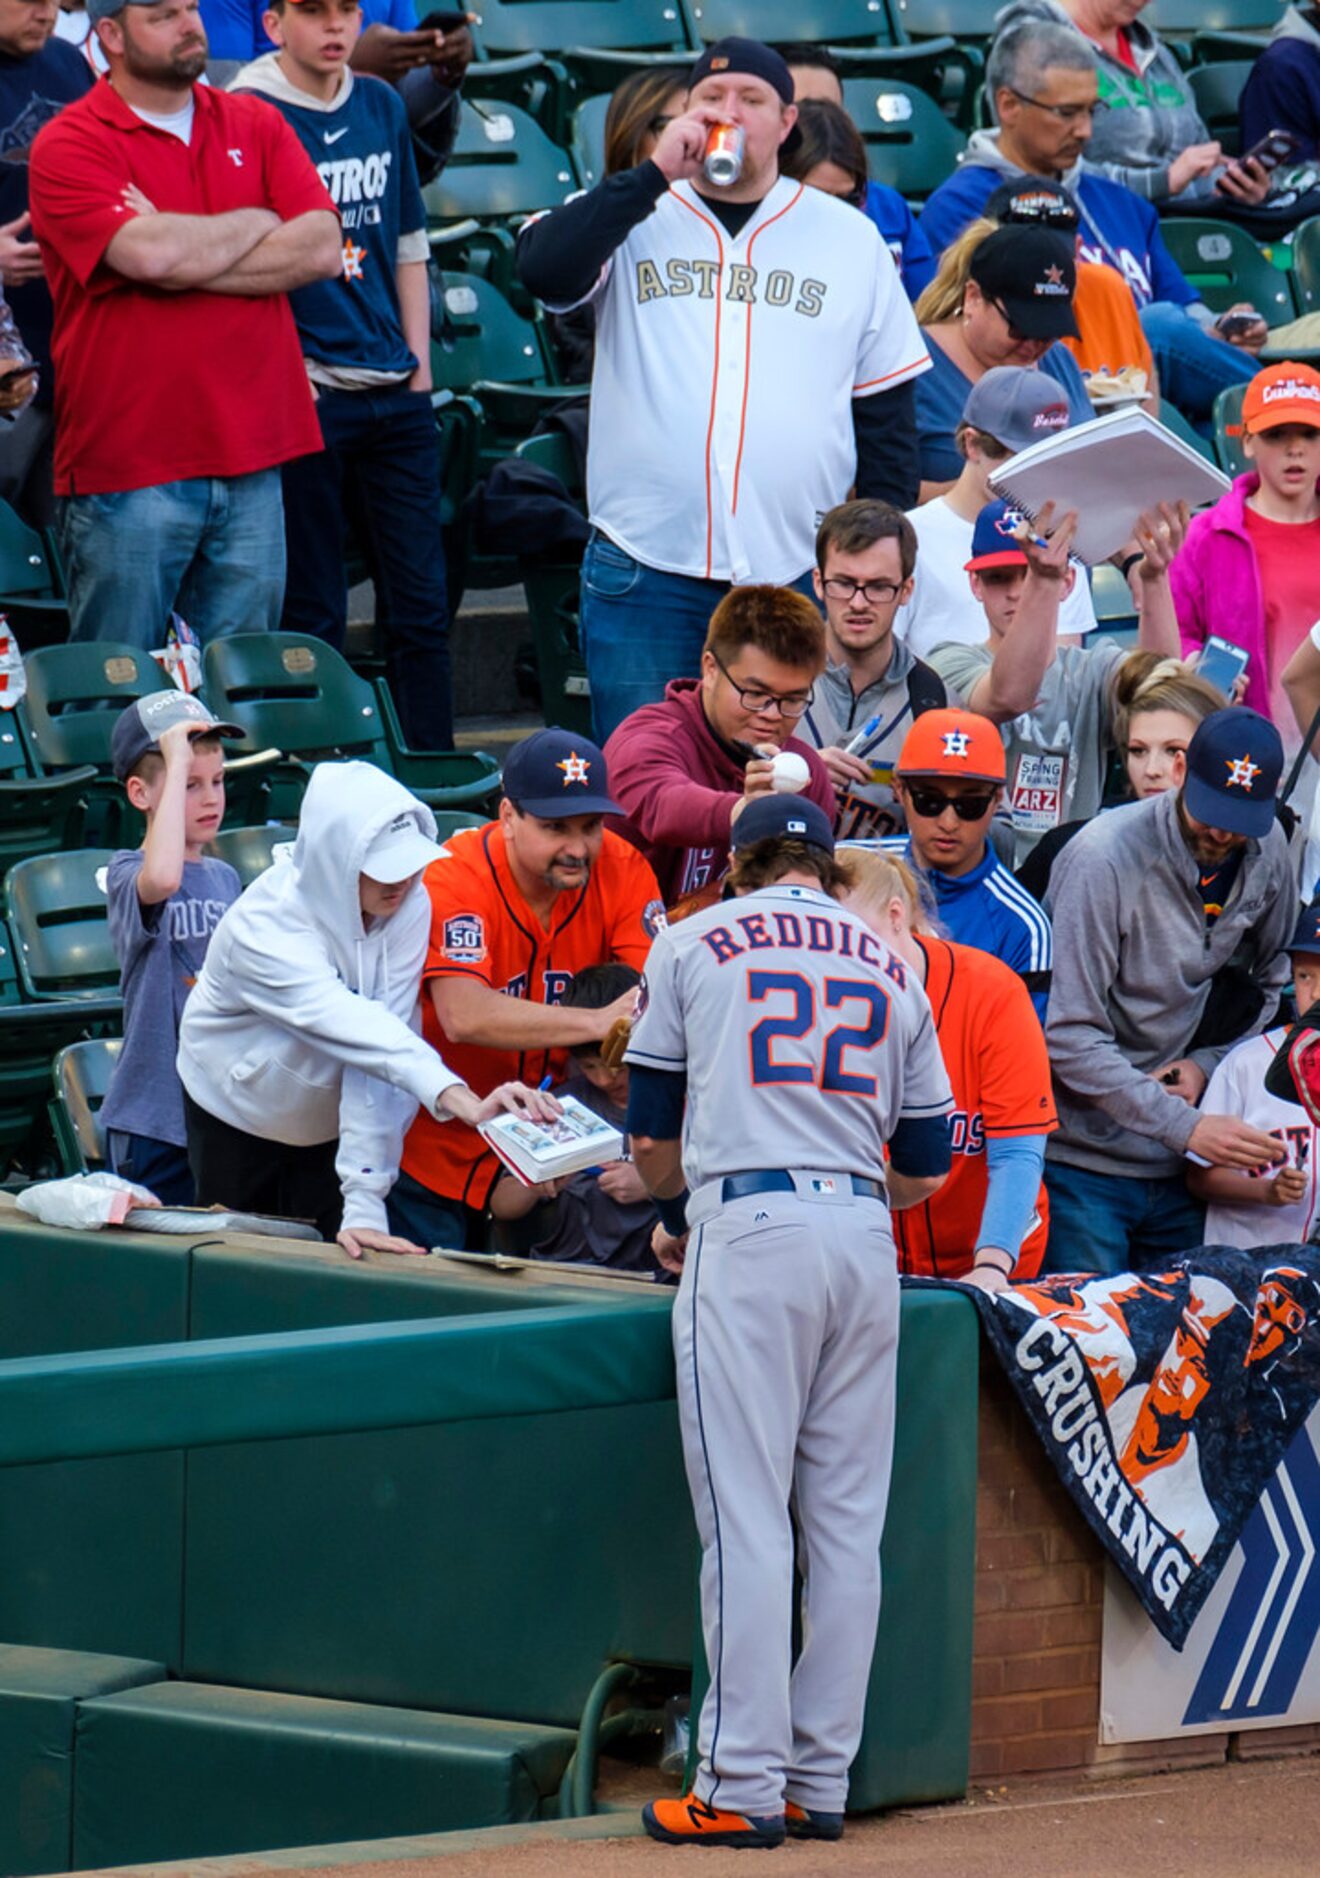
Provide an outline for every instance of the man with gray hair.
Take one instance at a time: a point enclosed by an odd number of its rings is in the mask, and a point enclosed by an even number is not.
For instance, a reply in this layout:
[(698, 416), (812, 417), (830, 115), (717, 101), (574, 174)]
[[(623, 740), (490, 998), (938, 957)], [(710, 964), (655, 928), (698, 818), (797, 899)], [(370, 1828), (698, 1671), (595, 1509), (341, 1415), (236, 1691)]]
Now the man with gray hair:
[(1252, 377), (1257, 363), (1240, 339), (1259, 344), (1264, 332), (1255, 328), (1225, 340), (1214, 317), (1170, 255), (1160, 232), (1156, 208), (1126, 187), (1088, 169), (1083, 161), (1097, 107), (1098, 83), (1094, 51), (1070, 25), (1033, 19), (1012, 25), (995, 39), (987, 61), (986, 90), (992, 100), (998, 128), (974, 132), (954, 174), (931, 195), (920, 221), (935, 251), (941, 251), (976, 217), (1000, 182), (1030, 174), (1055, 177), (1069, 189), (1080, 209), (1079, 259), (1113, 266), (1132, 289), (1165, 395), (1191, 418), (1208, 419), (1219, 391)]

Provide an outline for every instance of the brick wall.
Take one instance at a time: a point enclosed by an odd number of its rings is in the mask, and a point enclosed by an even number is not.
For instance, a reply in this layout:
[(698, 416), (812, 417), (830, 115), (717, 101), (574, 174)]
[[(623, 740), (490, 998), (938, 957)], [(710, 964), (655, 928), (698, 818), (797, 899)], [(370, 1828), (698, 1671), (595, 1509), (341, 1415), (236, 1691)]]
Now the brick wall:
[(1127, 1773), (1161, 1767), (1214, 1764), (1242, 1743), (1242, 1754), (1313, 1748), (1317, 1729), (1270, 1730), (1270, 1747), (1242, 1735), (1217, 1734), (1160, 1742), (1101, 1745), (1098, 1739), (1104, 1553), (1069, 1497), (991, 1353), (983, 1349), (980, 1402), (973, 1682), (970, 1776), (973, 1783), (989, 1783), (1002, 1776), (1069, 1770)]

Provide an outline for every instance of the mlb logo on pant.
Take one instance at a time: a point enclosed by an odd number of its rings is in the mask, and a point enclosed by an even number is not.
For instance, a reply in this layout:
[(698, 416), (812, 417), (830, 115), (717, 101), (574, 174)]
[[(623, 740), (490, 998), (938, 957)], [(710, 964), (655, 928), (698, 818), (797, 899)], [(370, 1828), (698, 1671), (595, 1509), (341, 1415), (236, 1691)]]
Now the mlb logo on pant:
[(837, 1182), (831, 1177), (812, 1177), (810, 1181), (810, 1188), (813, 1193), (827, 1195), (833, 1195), (837, 1190)]

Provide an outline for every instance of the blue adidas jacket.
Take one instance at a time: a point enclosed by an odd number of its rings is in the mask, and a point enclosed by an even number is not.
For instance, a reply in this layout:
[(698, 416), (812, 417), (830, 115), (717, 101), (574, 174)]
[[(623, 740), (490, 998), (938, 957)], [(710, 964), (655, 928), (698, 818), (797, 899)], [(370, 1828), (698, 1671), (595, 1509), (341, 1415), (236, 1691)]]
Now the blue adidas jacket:
[(949, 939), (996, 955), (1023, 978), (1043, 1026), (1053, 965), (1053, 940), (1051, 924), (1042, 907), (1002, 863), (988, 841), (984, 860), (968, 873), (956, 877), (921, 867), (909, 839), (888, 838), (879, 844), (883, 849), (901, 855), (929, 884), (935, 896), (938, 917)]
[(395, 89), (378, 79), (354, 74), (345, 100), (332, 110), (294, 103), (271, 54), (240, 72), (232, 89), (261, 95), (285, 116), (309, 155), (340, 213), (344, 242), (344, 271), (339, 277), (301, 287), (289, 295), (304, 358), (325, 364), (409, 376), (419, 363), (404, 339), (395, 273), (400, 236), (425, 229), (426, 220), (404, 107)]
[[(1139, 307), (1157, 300), (1186, 306), (1200, 299), (1165, 246), (1155, 205), (1105, 177), (1074, 169), (1061, 180), (1077, 199), (1082, 215), (1081, 258), (1116, 267), (1129, 283)], [(937, 255), (978, 215), (997, 186), (1008, 177), (1022, 174), (999, 158), (988, 133), (980, 132), (971, 140), (967, 155), (977, 155), (978, 140), (996, 159), (996, 163), (964, 162), (932, 195), (920, 215), (920, 223)]]

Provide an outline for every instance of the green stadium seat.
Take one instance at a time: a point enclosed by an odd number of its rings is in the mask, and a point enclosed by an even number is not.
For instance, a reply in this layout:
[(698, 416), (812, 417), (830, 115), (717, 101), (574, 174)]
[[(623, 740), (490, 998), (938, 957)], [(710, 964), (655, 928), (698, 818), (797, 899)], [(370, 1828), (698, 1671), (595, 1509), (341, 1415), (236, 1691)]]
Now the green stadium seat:
[(432, 374), (437, 386), (470, 393), (481, 416), (477, 447), (478, 467), (487, 466), (510, 453), (533, 430), (545, 409), (571, 397), (586, 396), (588, 387), (563, 387), (555, 384), (552, 357), (539, 322), (523, 317), (489, 282), (470, 274), (441, 272), (437, 307), (433, 300)]
[[(520, 565), (537, 660), (543, 714), (548, 725), (556, 725), (588, 736), (592, 734), (590, 687), (579, 638), (580, 550), (551, 557), (525, 558)], [(561, 432), (536, 435), (520, 445), (515, 455), (555, 474), (574, 498), (585, 508), (585, 493), (568, 439)]]
[(560, 203), (580, 186), (567, 152), (553, 143), (538, 123), (519, 107), (498, 100), (488, 103), (464, 103), (457, 141), (443, 172), (422, 191), (429, 220), (440, 223), (467, 218), (496, 221), (525, 216)]
[(438, 811), (435, 816), (437, 836), (442, 843), (451, 835), (466, 829), (485, 827), (489, 818), (476, 814), (471, 814), (459, 811)]
[(57, 1054), (52, 1071), (55, 1092), (51, 1106), (51, 1122), (65, 1173), (70, 1175), (91, 1171), (105, 1165), (105, 1139), (98, 1119), (122, 1045), (120, 1039), (98, 1039), (69, 1044)]
[(137, 698), (168, 688), (168, 680), (148, 653), (124, 643), (97, 641), (39, 647), (26, 657), (27, 693), (23, 705), (32, 753), (44, 770), (55, 770), (90, 764), (107, 776), (111, 773), (110, 741), (118, 713)]
[(1227, 154), (1237, 154), (1240, 148), (1239, 109), (1243, 89), (1252, 67), (1251, 59), (1236, 58), (1197, 66), (1186, 75), (1198, 111), (1213, 138), (1218, 139)]
[(385, 736), (389, 767), (400, 782), (439, 814), (454, 811), (493, 813), (500, 794), (501, 770), (493, 757), (479, 749), (434, 753), (413, 751), (404, 738), (388, 683), (380, 678), (375, 689)]
[(853, 78), (844, 80), (844, 101), (866, 144), (871, 175), (913, 201), (922, 201), (951, 174), (966, 141), (929, 95), (910, 84), (890, 79)]
[(494, 58), (478, 56), (468, 68), (463, 85), (463, 97), (470, 101), (510, 103), (527, 112), (556, 144), (564, 143), (571, 91), (568, 75), (562, 63), (538, 50)]
[(85, 830), (87, 793), (98, 772), (87, 764), (58, 776), (42, 777), (34, 771), (23, 735), (22, 717), (17, 710), (0, 712), (0, 872), (17, 860), (81, 845)]
[(591, 187), (603, 178), (605, 158), (605, 122), (611, 94), (604, 92), (583, 100), (573, 117), (571, 132), (571, 149), (575, 164), (584, 186)]
[(1217, 461), (1215, 451), (1211, 442), (1194, 429), (1180, 411), (1166, 400), (1160, 399), (1157, 418), (1163, 425), (1200, 454), (1208, 462), (1214, 465)]
[(264, 825), (223, 830), (213, 838), (209, 848), (215, 858), (226, 862), (234, 868), (244, 890), (271, 865), (276, 845), (293, 842), (297, 833), (296, 825), (268, 823)]
[(1092, 569), (1091, 591), (1093, 604), (1099, 628), (1105, 637), (1128, 648), (1135, 648), (1139, 621), (1128, 584), (1118, 568), (1109, 563), (1100, 563)]
[[(0, 917), (0, 1178), (15, 1164), (35, 1174), (50, 1149), (48, 1121), (51, 1061), (60, 1049), (83, 1038), (118, 1032), (123, 1007), (117, 993), (106, 993), (101, 999), (25, 1002), (14, 943), (6, 922)], [(3, 1332), (9, 1320), (0, 1309), (0, 1343), (3, 1355), (15, 1354)], [(0, 1635), (13, 1635), (0, 1625)]]
[(1233, 224), (1209, 219), (1177, 216), (1163, 218), (1160, 229), (1171, 255), (1208, 306), (1220, 313), (1239, 301), (1254, 305), (1272, 327), (1286, 322), (1296, 316), (1289, 276), (1267, 259), (1249, 233)]
[(438, 312), (436, 300), (442, 270), (478, 275), (489, 282), (507, 299), (516, 299), (521, 290), (514, 266), (515, 242), (512, 233), (506, 227), (482, 223), (469, 216), (458, 222), (430, 228), (428, 236), (433, 266), (429, 269), (432, 298), (432, 319), (434, 325)]
[(50, 541), (29, 527), (6, 502), (0, 501), (0, 611), (8, 620), (24, 652), (67, 638), (69, 627), (68, 605), (56, 555)]
[(731, 34), (774, 43), (809, 43), (835, 45), (892, 46), (902, 39), (890, 11), (890, 0), (692, 0), (692, 17), (703, 42), (709, 44)]
[(1184, 35), (1195, 36), (1199, 42), (1202, 35), (1210, 33), (1260, 33), (1263, 37), (1279, 22), (1278, 0), (1155, 0), (1147, 22), (1165, 37)]
[(477, 40), (485, 53), (500, 54), (534, 51), (557, 53), (576, 47), (621, 51), (674, 51), (694, 55), (699, 43), (693, 31), (684, 0), (482, 0)]
[(1301, 223), (1295, 232), (1292, 244), (1293, 257), (1292, 268), (1295, 295), (1300, 314), (1320, 312), (1320, 216), (1313, 216)]
[(987, 45), (994, 35), (996, 14), (1000, 9), (1000, 0), (896, 0), (896, 16), (902, 35), (918, 40), (935, 36), (950, 36), (957, 40)]
[(105, 877), (112, 850), (98, 848), (34, 857), (11, 866), (4, 880), (5, 912), (13, 939), (20, 986), (28, 1000), (99, 998), (119, 985), (119, 966), (110, 937), (107, 915)]
[(1247, 471), (1250, 465), (1242, 448), (1241, 416), (1245, 390), (1245, 383), (1228, 387), (1217, 396), (1213, 408), (1213, 417), (1216, 453), (1220, 466), (1226, 474), (1235, 477)]

